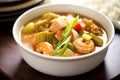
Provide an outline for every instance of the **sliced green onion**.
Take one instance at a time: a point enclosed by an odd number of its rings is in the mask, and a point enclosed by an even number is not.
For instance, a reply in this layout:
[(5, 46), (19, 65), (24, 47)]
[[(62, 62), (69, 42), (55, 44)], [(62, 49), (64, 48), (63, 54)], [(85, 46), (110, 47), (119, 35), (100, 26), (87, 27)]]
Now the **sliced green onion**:
[(64, 53), (67, 48), (68, 45), (70, 41), (70, 35), (66, 40), (62, 41), (60, 45), (59, 43), (59, 46), (57, 46), (54, 52), (54, 56), (60, 56)]
[(79, 17), (79, 14), (73, 21), (71, 24), (69, 24), (63, 32), (62, 35), (64, 37), (63, 40), (59, 41), (56, 48), (54, 52), (54, 56), (60, 56), (64, 53), (67, 48), (69, 43), (70, 43), (70, 37), (71, 39), (70, 34), (70, 32), (74, 26), (75, 26), (78, 21)]
[(62, 36), (65, 36), (63, 37), (68, 36), (70, 35), (70, 33), (71, 29), (75, 26), (78, 21), (79, 17), (79, 14), (73, 21), (72, 23), (68, 25), (62, 34)]

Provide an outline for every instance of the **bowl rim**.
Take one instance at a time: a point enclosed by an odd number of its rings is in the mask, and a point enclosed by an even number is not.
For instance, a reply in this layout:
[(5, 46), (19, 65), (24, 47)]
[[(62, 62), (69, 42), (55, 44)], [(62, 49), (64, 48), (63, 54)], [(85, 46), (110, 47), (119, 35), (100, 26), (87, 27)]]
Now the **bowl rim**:
[[(109, 46), (113, 39), (115, 34), (115, 30), (113, 25), (109, 18), (107, 17), (103, 14), (94, 9), (92, 9), (82, 5), (70, 4), (43, 4), (45, 5), (41, 5), (30, 9), (26, 11), (18, 17), (13, 26), (12, 32), (13, 36), (14, 39), (19, 46), (25, 50), (26, 50), (30, 53), (28, 54), (31, 54), (35, 56), (48, 59), (55, 60), (70, 60), (83, 59), (93, 56), (97, 54), (101, 51)], [(101, 15), (107, 19), (110, 24), (113, 31), (113, 34), (112, 34), (110, 39), (107, 43), (107, 44), (103, 46), (100, 50), (98, 50), (95, 52), (89, 53), (91, 54), (86, 54), (81, 56), (77, 56), (65, 57), (51, 56), (47, 55), (39, 54), (36, 52), (30, 49), (23, 45), (21, 41), (20, 40), (18, 41), (16, 37), (18, 35), (14, 34), (16, 33), (15, 29), (16, 31), (17, 24), (22, 17), (32, 11), (36, 9), (41, 8), (53, 6), (64, 6), (62, 5), (73, 6), (81, 7), (87, 9), (88, 9), (97, 13)]]

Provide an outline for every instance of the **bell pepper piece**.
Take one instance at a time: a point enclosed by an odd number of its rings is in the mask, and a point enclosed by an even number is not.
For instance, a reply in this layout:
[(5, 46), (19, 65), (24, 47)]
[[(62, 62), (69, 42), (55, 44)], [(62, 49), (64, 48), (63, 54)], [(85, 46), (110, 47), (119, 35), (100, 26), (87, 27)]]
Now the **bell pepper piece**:
[(78, 23), (74, 26), (74, 30), (76, 30), (78, 32), (83, 29), (83, 28), (80, 23)]

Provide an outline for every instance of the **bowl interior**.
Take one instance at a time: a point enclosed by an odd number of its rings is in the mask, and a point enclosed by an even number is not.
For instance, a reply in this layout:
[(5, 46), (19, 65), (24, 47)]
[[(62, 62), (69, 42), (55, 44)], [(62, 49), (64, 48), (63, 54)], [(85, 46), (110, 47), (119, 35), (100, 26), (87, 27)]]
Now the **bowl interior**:
[[(86, 7), (74, 5), (64, 4), (47, 4), (49, 5), (44, 5), (33, 8), (22, 14), (16, 21), (13, 28), (13, 35), (16, 42), (22, 47), (26, 49), (22, 43), (21, 42), (19, 37), (20, 33), (19, 32), (21, 27), (30, 20), (43, 14), (43, 13), (50, 12), (59, 12), (57, 13), (66, 12), (70, 12), (86, 16), (87, 17), (89, 17), (93, 19), (102, 25), (106, 31), (108, 36), (108, 41), (107, 45), (105, 45), (102, 49), (108, 46), (111, 42), (114, 36), (114, 28), (112, 23), (111, 22), (105, 15), (98, 13), (98, 11), (93, 10)], [(88, 54), (88, 55), (92, 55), (93, 54)], [(31, 51), (28, 49), (27, 49), (27, 50)], [(87, 55), (83, 55), (86, 56), (87, 56)]]

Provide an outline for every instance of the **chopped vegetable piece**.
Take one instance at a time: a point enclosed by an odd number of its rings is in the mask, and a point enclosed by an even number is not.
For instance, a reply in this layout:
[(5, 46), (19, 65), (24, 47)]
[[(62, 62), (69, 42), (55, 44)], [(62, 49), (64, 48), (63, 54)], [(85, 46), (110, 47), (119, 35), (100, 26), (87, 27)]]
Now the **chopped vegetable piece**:
[(103, 40), (94, 34), (92, 33), (89, 34), (92, 36), (92, 40), (93, 40), (96, 46), (102, 46), (103, 44)]
[(84, 38), (85, 40), (89, 40), (93, 37), (87, 33), (83, 33), (82, 38)]
[(72, 29), (71, 32), (70, 36), (71, 34), (71, 41), (73, 41), (81, 36), (79, 34), (76, 30)]
[(74, 29), (78, 32), (83, 29), (80, 23), (77, 23), (74, 27)]
[(68, 48), (67, 48), (63, 54), (61, 55), (64, 57), (74, 56), (75, 55), (73, 51)]
[(51, 20), (60, 16), (60, 15), (50, 12), (46, 13), (42, 16), (42, 19), (46, 19)]
[(53, 32), (41, 32), (37, 33), (34, 35), (36, 42), (48, 42), (52, 43), (54, 37)]
[(68, 48), (72, 50), (73, 51), (75, 51), (75, 49), (74, 45), (70, 42), (68, 45)]
[(22, 33), (25, 34), (30, 34), (34, 32), (34, 24), (35, 23), (31, 22), (28, 24), (24, 27), (23, 26)]
[(38, 27), (47, 23), (48, 23), (48, 20), (46, 19), (44, 20), (40, 20), (34, 23), (34, 26), (37, 27)]

